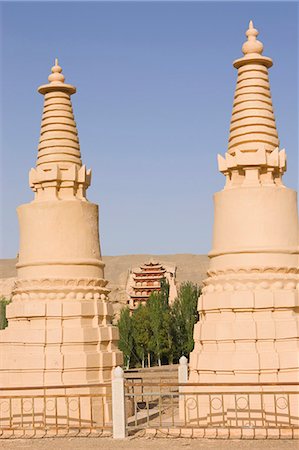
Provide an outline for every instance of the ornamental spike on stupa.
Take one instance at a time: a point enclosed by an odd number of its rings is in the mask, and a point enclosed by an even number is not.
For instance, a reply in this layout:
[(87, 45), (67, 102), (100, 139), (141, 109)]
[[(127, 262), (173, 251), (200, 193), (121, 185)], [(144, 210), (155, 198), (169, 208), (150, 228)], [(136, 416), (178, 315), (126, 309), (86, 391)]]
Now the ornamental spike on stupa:
[(243, 44), (242, 49), (244, 56), (234, 61), (233, 65), (238, 71), (238, 75), (233, 104), (227, 152), (225, 158), (218, 156), (219, 169), (227, 178), (226, 188), (242, 185), (246, 186), (262, 184), (268, 185), (273, 183), (282, 184), (282, 176), (286, 169), (286, 157), (284, 149), (279, 151), (279, 142), (270, 89), (268, 70), (273, 64), (272, 59), (263, 55), (263, 44), (257, 39), (258, 31), (250, 20), (248, 30), (246, 31), (247, 41)]
[(259, 41), (257, 39), (258, 34), (259, 34), (258, 30), (254, 28), (253, 22), (254, 21), (250, 20), (248, 29), (246, 32), (247, 40), (243, 45), (242, 50), (244, 55), (251, 54), (262, 54), (263, 50), (263, 44)]
[(234, 67), (238, 69), (238, 76), (234, 99), (229, 138), (228, 153), (233, 154), (238, 150), (245, 152), (258, 151), (257, 144), (264, 145), (267, 152), (270, 152), (279, 146), (279, 142), (273, 109), (268, 74), (268, 70), (273, 64), (272, 59), (262, 55), (263, 51), (263, 44), (257, 40), (258, 30), (254, 28), (252, 20), (250, 21), (248, 30), (246, 31), (247, 41), (243, 44), (242, 49), (244, 56), (233, 63)]
[(90, 184), (91, 175), (91, 171), (86, 169), (82, 164), (78, 134), (71, 101), (71, 95), (76, 92), (76, 88), (72, 85), (65, 83), (65, 78), (56, 58), (55, 63), (48, 78), (49, 83), (39, 87), (38, 92), (44, 95), (44, 104), (37, 158), (36, 169), (32, 169), (30, 173), (30, 186), (36, 194), (37, 200), (46, 200), (53, 197), (60, 199), (65, 198), (74, 199), (78, 198), (84, 200), (86, 196), (86, 190)]

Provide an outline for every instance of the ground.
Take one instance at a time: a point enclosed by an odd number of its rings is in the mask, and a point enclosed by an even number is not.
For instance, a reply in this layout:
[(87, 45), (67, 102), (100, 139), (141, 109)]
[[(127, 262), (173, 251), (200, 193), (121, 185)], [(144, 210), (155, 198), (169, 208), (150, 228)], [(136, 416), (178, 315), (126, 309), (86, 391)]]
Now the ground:
[(150, 438), (129, 438), (125, 440), (114, 440), (111, 438), (45, 438), (43, 439), (22, 439), (4, 440), (0, 441), (0, 445), (2, 449), (13, 450), (19, 449), (46, 450), (91, 450), (95, 449), (112, 450), (146, 450), (150, 449), (161, 450), (171, 449), (172, 450), (178, 450), (184, 448), (192, 450), (195, 449), (234, 450), (298, 450), (299, 446), (299, 440), (238, 440), (190, 439), (160, 438), (156, 439)]

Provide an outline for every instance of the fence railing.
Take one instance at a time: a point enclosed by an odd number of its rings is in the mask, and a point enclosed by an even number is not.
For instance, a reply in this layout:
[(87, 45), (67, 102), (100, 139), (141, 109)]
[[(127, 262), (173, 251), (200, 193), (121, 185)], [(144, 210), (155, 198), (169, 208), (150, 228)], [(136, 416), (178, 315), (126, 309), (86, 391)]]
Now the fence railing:
[(232, 430), (238, 430), (239, 437), (252, 437), (260, 431), (265, 431), (268, 437), (280, 437), (287, 429), (290, 438), (298, 437), (299, 427), (299, 384), (291, 386), (287, 384), (255, 384), (238, 386), (228, 383), (211, 386), (206, 383), (171, 383), (162, 385), (158, 383), (137, 383), (128, 385), (125, 396), (133, 413), (128, 419), (126, 429), (128, 433), (145, 429), (157, 430), (161, 429), (165, 430), (174, 429), (178, 431), (185, 429), (199, 429), (203, 431), (214, 429), (217, 435), (219, 430), (225, 429), (229, 435), (235, 435)]
[(187, 359), (182, 357), (178, 369), (178, 382), (168, 382), (162, 378), (153, 382), (140, 377), (124, 377), (124, 371), (119, 367), (114, 369), (112, 383), (102, 384), (31, 387), (0, 388), (0, 437), (82, 436), (108, 436), (112, 434), (114, 438), (123, 438), (130, 434), (141, 432), (155, 435), (159, 432), (177, 436), (237, 438), (278, 437), (299, 438), (299, 383), (227, 383), (217, 384), (187, 382), (188, 376)]
[(90, 385), (66, 385), (62, 387), (52, 386), (19, 388), (21, 387), (0, 388), (0, 437), (33, 437), (73, 435), (111, 435), (112, 429), (111, 413), (112, 407), (111, 384), (92, 384)]

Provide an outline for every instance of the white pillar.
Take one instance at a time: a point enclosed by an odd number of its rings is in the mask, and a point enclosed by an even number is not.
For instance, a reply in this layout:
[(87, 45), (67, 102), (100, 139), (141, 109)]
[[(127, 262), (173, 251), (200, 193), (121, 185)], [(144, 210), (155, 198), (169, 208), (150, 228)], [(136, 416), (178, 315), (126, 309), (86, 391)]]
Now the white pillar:
[[(178, 382), (181, 383), (187, 383), (188, 379), (188, 361), (186, 357), (182, 356), (179, 361), (178, 374)], [(185, 406), (185, 396), (180, 394), (179, 399), (179, 418), (184, 422), (186, 421)], [(179, 386), (179, 392), (184, 392), (185, 388), (184, 386)]]
[(187, 383), (188, 379), (188, 361), (186, 357), (184, 356), (182, 356), (179, 361), (178, 376), (178, 382), (181, 383)]
[(126, 421), (125, 400), (124, 377), (124, 373), (123, 369), (119, 365), (113, 370), (112, 389), (112, 409), (113, 431), (113, 439), (122, 439), (126, 437)]

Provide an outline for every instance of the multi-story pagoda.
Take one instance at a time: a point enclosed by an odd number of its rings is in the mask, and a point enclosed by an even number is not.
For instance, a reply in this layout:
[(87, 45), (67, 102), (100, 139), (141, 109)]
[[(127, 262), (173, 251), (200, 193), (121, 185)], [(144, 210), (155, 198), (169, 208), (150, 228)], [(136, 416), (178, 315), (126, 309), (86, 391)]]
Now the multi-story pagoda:
[(139, 304), (145, 304), (152, 292), (159, 292), (161, 289), (161, 283), (164, 278), (169, 282), (170, 292), (169, 299), (176, 297), (176, 290), (174, 281), (176, 268), (174, 267), (166, 267), (159, 262), (151, 261), (131, 270), (129, 276), (127, 287), (127, 291), (129, 296), (128, 303), (131, 310), (136, 309)]
[(135, 303), (134, 307), (140, 303), (145, 303), (149, 297), (152, 292), (159, 292), (161, 289), (161, 282), (163, 278), (164, 280), (166, 270), (161, 264), (151, 261), (148, 263), (146, 263), (140, 267), (139, 272), (137, 268), (133, 272), (133, 276), (134, 284), (132, 287), (133, 292), (130, 296), (134, 303)]

